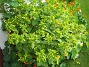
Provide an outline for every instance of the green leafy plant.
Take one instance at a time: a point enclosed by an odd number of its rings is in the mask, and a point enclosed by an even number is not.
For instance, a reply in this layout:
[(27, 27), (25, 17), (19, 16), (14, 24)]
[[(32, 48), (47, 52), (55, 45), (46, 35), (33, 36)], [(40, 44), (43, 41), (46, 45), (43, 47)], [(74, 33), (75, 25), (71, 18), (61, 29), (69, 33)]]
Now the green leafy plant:
[[(71, 6), (57, 0), (52, 0), (54, 1), (48, 0), (44, 1), (34, 0), (29, 0), (31, 1), (27, 3), (22, 0), (13, 0), (15, 1), (6, 2), (8, 3), (4, 4), (7, 8), (6, 10), (4, 6), (3, 9), (4, 9), (3, 28), (4, 30), (8, 31), (8, 40), (6, 44), (6, 48), (3, 50), (4, 60), (5, 62), (15, 60), (12, 64), (12, 67), (17, 67), (18, 65), (18, 63), (26, 65), (29, 67), (31, 66), (44, 67), (59, 67), (59, 66), (63, 67), (67, 64), (61, 62), (64, 60), (67, 59), (75, 59), (77, 58), (79, 54), (78, 54), (83, 46), (83, 45), (87, 43), (86, 35), (87, 36), (86, 26), (79, 21), (82, 19), (79, 19), (78, 14), (76, 3), (74, 8), (72, 8), (74, 5)], [(72, 11), (72, 10), (75, 10), (74, 14)], [(7, 52), (9, 50), (10, 53)], [(12, 56), (10, 57), (9, 55), (10, 55)], [(85, 21), (84, 22), (86, 25)], [(6, 55), (7, 53), (9, 54)], [(21, 63), (19, 62), (23, 62)], [(10, 47), (7, 47), (8, 46)]]
[(6, 46), (2, 51), (2, 52), (4, 56), (3, 55), (4, 64), (3, 62), (4, 66), (5, 67), (18, 67), (16, 66), (21, 67), (22, 67), (22, 63), (16, 59), (18, 59), (18, 56), (16, 54), (16, 50), (13, 46), (12, 48), (8, 42), (7, 40), (5, 43), (5, 47)]

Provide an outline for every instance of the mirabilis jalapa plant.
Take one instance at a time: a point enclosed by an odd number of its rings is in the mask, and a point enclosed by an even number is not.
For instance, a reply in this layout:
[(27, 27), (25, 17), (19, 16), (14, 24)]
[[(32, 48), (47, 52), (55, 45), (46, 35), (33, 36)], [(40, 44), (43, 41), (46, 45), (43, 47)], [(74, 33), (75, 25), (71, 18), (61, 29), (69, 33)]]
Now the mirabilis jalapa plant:
[[(71, 7), (74, 6), (74, 5), (69, 6), (65, 3), (61, 2), (58, 0), (30, 0), (30, 2), (24, 2), (24, 0), (12, 0), (14, 1), (7, 2), (9, 10), (4, 10), (3, 28), (3, 30), (9, 31), (8, 32), (8, 39), (7, 43), (9, 44), (10, 49), (8, 55), (10, 55), (11, 56), (8, 60), (5, 56), (5, 59), (3, 59), (7, 61), (11, 60), (11, 58), (13, 54), (14, 52), (15, 58), (16, 61), (16, 56), (18, 61), (17, 62), (21, 63), (21, 62), (25, 64), (26, 65), (30, 65), (27, 67), (29, 67), (33, 64), (38, 67), (57, 67), (62, 66), (61, 64), (63, 60), (68, 59), (75, 59), (79, 56), (78, 52), (79, 53), (84, 44), (88, 43), (87, 42), (86, 38), (87, 34), (86, 28), (85, 23), (86, 25), (85, 21), (79, 21), (83, 19), (81, 18), (80, 20), (79, 17), (81, 16), (77, 15), (81, 13), (77, 11), (77, 7), (79, 7), (74, 3), (75, 5), (75, 7)], [(75, 10), (74, 11), (74, 12), (71, 11)], [(3, 52), (4, 54), (4, 51)]]

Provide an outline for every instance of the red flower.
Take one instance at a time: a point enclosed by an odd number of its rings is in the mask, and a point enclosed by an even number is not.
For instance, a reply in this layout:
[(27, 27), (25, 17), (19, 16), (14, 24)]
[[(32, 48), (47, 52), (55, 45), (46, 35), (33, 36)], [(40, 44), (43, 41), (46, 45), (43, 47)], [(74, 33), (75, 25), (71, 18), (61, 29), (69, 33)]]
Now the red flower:
[(24, 65), (27, 65), (27, 62), (24, 62)]
[(72, 6), (72, 5), (69, 1), (68, 6)]
[(55, 4), (55, 7), (58, 7), (58, 4)]
[(37, 67), (35, 64), (33, 67)]

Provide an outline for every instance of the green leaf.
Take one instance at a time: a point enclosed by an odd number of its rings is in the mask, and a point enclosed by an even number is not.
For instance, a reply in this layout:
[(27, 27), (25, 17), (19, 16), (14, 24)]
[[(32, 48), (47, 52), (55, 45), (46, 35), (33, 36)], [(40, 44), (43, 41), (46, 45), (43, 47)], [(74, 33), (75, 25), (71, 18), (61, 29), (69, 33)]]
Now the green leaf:
[(15, 63), (12, 63), (11, 67), (22, 67), (22, 64), (18, 62), (13, 62)]
[(10, 13), (6, 14), (8, 13), (4, 13), (4, 17), (6, 18), (10, 18), (12, 15)]
[(78, 54), (75, 50), (74, 48), (72, 51), (72, 56), (70, 56), (74, 59), (78, 57)]
[(3, 56), (4, 61), (10, 61), (11, 57), (9, 54), (8, 55), (4, 55), (4, 58)]
[(28, 67), (32, 67), (29, 63), (27, 66)]
[(78, 44), (76, 47), (76, 51), (79, 52), (80, 52), (80, 51), (82, 47)]
[(17, 58), (16, 52), (14, 51), (12, 51), (11, 54), (11, 58), (14, 60), (18, 59)]
[(2, 51), (3, 55), (7, 55), (9, 52), (9, 50), (6, 46)]
[(1, 1), (6, 2), (10, 2), (12, 0), (0, 0)]
[(20, 4), (19, 3), (15, 1), (13, 1), (9, 3), (11, 6), (16, 7)]
[(28, 45), (23, 45), (23, 50), (28, 53), (30, 51), (28, 47), (26, 46)]
[(10, 67), (10, 66), (9, 62), (5, 61), (4, 60), (3, 66), (6, 67)]
[(45, 67), (49, 67), (48, 64), (49, 63), (44, 62), (42, 65)]
[(22, 43), (21, 45), (20, 43), (16, 45), (17, 49), (21, 51), (22, 49)]
[(27, 28), (28, 32), (31, 32), (32, 28), (33, 27), (29, 26)]
[(55, 67), (55, 64), (52, 64), (52, 67)]
[(60, 67), (66, 67), (66, 63), (62, 62), (60, 65)]
[(32, 22), (28, 19), (27, 18), (27, 23), (30, 24)]
[(32, 24), (33, 26), (37, 24), (37, 20), (32, 20)]
[(70, 59), (70, 54), (68, 54), (67, 59)]
[(89, 47), (89, 42), (86, 42), (86, 45), (88, 49)]
[(35, 45), (33, 42), (31, 46), (33, 50), (34, 47)]
[(8, 41), (6, 41), (5, 44), (6, 47), (10, 46), (9, 45)]

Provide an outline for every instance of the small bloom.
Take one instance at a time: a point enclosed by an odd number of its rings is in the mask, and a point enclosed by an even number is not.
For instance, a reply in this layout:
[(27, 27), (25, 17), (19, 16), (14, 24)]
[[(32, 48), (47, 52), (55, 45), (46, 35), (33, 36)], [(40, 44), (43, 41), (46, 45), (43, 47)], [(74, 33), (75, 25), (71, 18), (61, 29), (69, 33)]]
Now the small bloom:
[(82, 34), (81, 32), (80, 35)]
[(76, 9), (78, 10), (76, 11), (81, 12), (81, 9), (79, 8)]
[(83, 45), (83, 43), (80, 43), (81, 48)]
[(58, 7), (58, 4), (55, 4), (55, 7)]
[(30, 1), (28, 0), (23, 0), (28, 4), (30, 4)]
[(41, 2), (43, 3), (47, 1), (43, 0)]
[(69, 1), (68, 6), (72, 6), (72, 5)]
[(10, 11), (10, 8), (5, 9), (8, 11)]
[(88, 34), (88, 32), (86, 31), (83, 33)]
[(37, 3), (36, 6), (39, 6)]
[(67, 56), (68, 56), (68, 52), (64, 52), (64, 55)]
[(37, 67), (35, 64), (33, 67)]
[(32, 16), (31, 15), (30, 20), (32, 20)]
[(24, 65), (27, 65), (27, 62), (24, 62)]
[(75, 11), (76, 10), (72, 10), (73, 14)]
[(10, 5), (7, 3), (4, 4), (4, 5), (9, 7)]
[(77, 60), (77, 64), (80, 64), (79, 60), (78, 62)]
[(75, 5), (74, 1), (73, 3), (72, 1), (72, 5)]
[(56, 59), (59, 59), (60, 57), (60, 55), (58, 55), (57, 54)]

